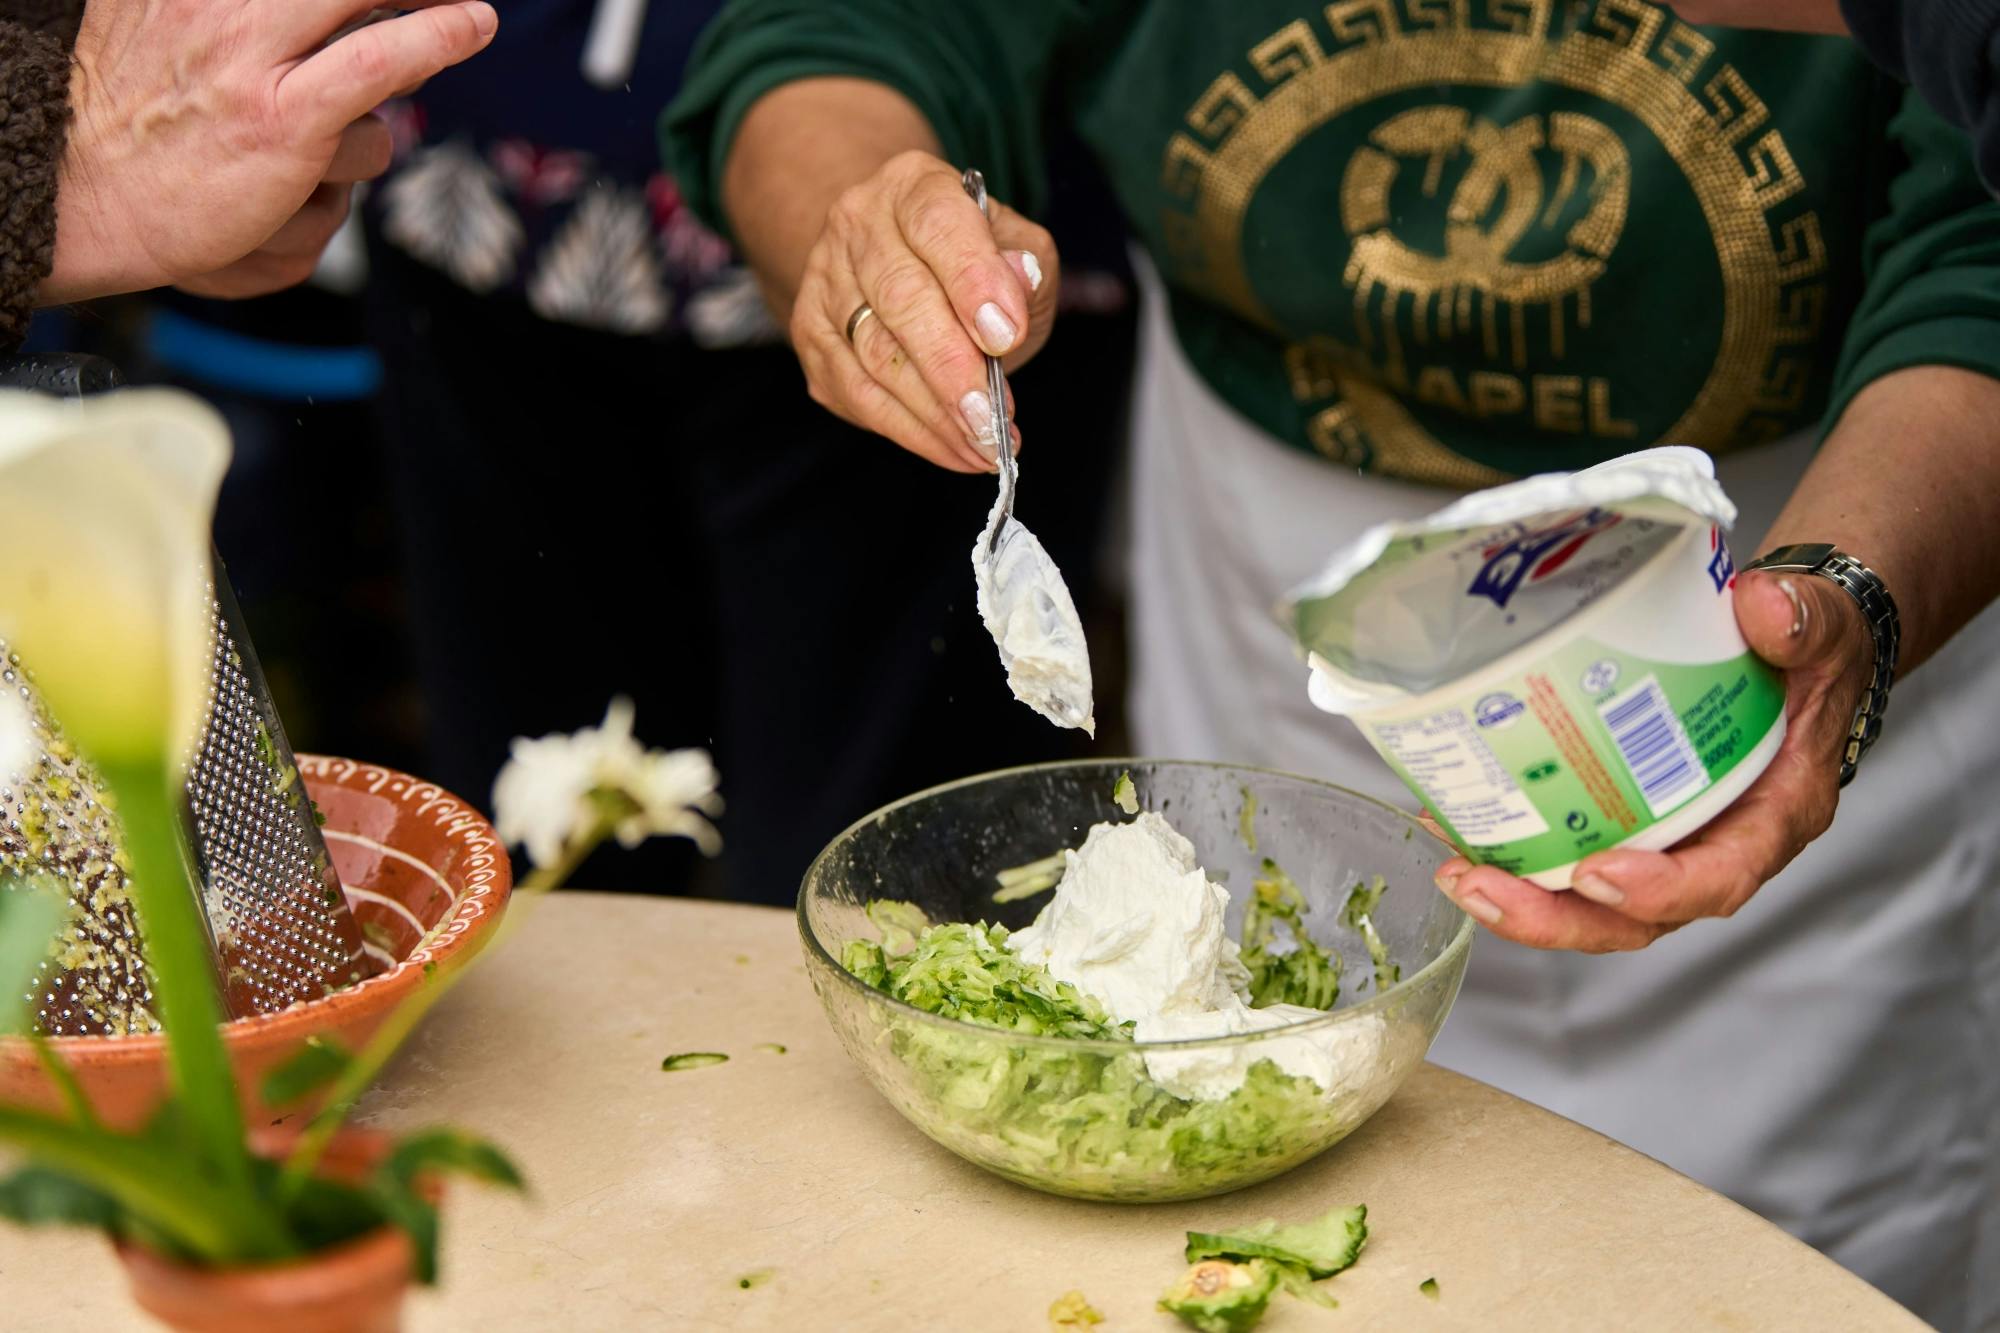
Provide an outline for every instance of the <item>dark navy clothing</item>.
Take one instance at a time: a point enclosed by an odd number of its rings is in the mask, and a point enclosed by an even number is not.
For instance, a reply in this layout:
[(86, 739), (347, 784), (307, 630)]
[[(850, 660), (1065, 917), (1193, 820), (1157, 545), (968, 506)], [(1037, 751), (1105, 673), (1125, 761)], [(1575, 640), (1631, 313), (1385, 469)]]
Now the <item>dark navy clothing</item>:
[(2000, 0), (1841, 0), (1842, 12), (1858, 45), (1883, 69), (1914, 86), (1936, 112), (1971, 135), (1980, 175), (1988, 188), (2000, 193)]

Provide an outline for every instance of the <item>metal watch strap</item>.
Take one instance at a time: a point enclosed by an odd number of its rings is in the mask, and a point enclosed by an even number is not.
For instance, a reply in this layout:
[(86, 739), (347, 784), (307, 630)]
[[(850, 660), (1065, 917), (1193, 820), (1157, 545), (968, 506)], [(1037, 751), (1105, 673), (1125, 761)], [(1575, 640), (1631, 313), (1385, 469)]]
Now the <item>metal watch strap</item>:
[(1873, 664), (1867, 689), (1855, 713), (1842, 758), (1839, 779), (1842, 788), (1852, 780), (1861, 758), (1877, 740), (1896, 669), (1900, 639), (1899, 617), (1896, 605), (1883, 580), (1860, 561), (1827, 543), (1785, 545), (1746, 565), (1745, 572), (1807, 573), (1826, 579), (1843, 589), (1859, 606), (1874, 644)]

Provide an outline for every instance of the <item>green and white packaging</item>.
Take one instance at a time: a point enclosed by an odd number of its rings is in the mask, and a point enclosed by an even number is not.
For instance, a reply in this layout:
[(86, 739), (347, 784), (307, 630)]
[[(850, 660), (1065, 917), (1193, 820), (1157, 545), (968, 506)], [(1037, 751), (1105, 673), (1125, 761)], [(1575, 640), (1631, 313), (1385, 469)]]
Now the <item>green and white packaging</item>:
[(1783, 682), (1746, 647), (1733, 612), (1734, 565), (1723, 534), (1736, 517), (1705, 453), (1673, 447), (1644, 451), (1577, 473), (1540, 476), (1467, 496), (1424, 521), (1378, 525), (1334, 555), (1319, 575), (1292, 592), (1279, 611), (1312, 665), (1310, 696), (1317, 707), (1350, 718), (1467, 855), (1554, 889), (1566, 888), (1579, 858), (1617, 845), (1663, 849), (1685, 838), (1731, 803), (1769, 765), (1785, 734)]

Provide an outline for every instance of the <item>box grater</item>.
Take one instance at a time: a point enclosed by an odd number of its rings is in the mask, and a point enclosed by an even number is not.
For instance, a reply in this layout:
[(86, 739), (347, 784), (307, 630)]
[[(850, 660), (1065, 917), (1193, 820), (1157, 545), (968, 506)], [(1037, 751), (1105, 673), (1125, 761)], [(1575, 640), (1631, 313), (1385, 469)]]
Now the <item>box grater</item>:
[[(216, 558), (208, 603), (211, 674), (203, 724), (185, 768), (187, 842), (216, 964), (217, 984), (231, 1018), (272, 1012), (360, 981), (375, 971), (338, 879), (222, 566)], [(22, 878), (52, 882), (68, 895), (69, 917), (35, 976), (31, 999), (36, 1029), (54, 1036), (98, 1036), (157, 1031), (142, 939), (132, 910), (116, 818), (100, 798), (101, 780), (66, 738), (33, 685), (32, 663), (0, 641), (0, 685), (18, 692), (34, 718), (41, 753), (22, 773), (0, 774), (0, 882)]]

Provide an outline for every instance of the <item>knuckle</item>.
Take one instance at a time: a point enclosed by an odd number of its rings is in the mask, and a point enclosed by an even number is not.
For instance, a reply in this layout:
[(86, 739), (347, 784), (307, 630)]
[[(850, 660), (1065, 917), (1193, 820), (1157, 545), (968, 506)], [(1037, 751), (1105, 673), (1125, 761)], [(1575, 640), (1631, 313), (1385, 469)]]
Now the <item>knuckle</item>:
[(857, 229), (865, 217), (876, 193), (869, 183), (852, 185), (840, 192), (829, 209), (828, 221), (835, 228), (844, 233)]
[(962, 333), (954, 338), (940, 341), (928, 361), (930, 372), (948, 385), (960, 384), (983, 385), (985, 381), (985, 362)]
[(935, 169), (940, 161), (930, 153), (917, 149), (906, 149), (894, 155), (882, 166), (881, 173), (885, 178), (906, 182), (917, 179)]
[(906, 220), (906, 232), (912, 244), (921, 251), (958, 254), (961, 265), (969, 256), (969, 246), (964, 230), (968, 224), (966, 211), (959, 203), (971, 204), (962, 194), (957, 199), (942, 191), (929, 191), (909, 205)]
[(913, 258), (893, 263), (880, 274), (875, 285), (877, 314), (905, 314), (918, 310), (934, 286), (934, 279), (928, 270)]
[(363, 41), (353, 43), (349, 59), (349, 74), (354, 81), (365, 86), (373, 86), (389, 81), (393, 74), (393, 66), (387, 48), (380, 41)]

